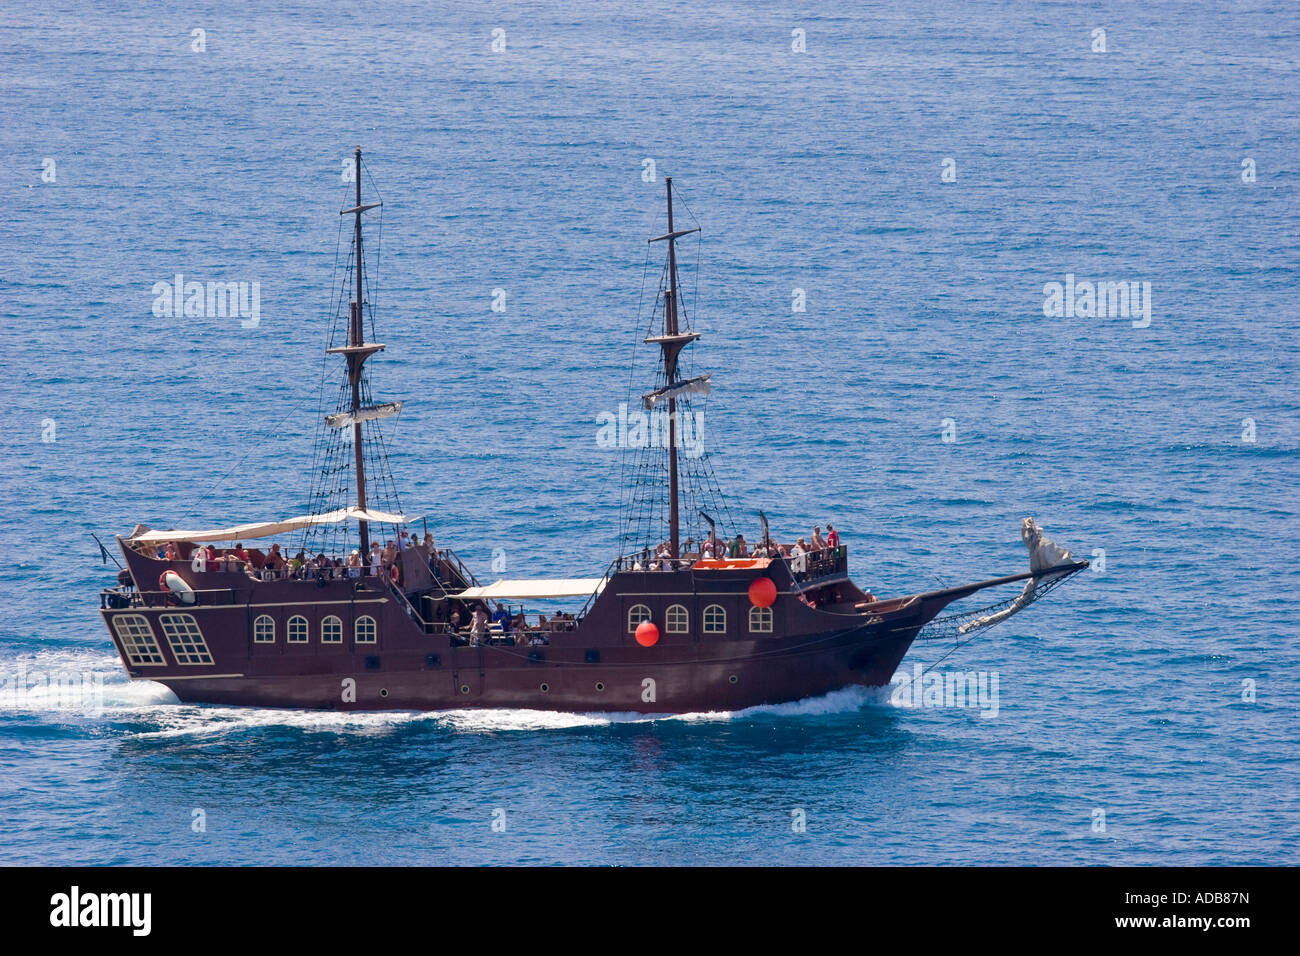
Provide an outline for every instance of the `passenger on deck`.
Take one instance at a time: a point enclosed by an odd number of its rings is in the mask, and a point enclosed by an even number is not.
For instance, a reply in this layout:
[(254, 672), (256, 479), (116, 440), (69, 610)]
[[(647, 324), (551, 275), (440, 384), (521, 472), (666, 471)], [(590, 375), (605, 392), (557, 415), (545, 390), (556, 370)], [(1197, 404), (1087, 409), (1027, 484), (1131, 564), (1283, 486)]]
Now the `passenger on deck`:
[(453, 633), (458, 633), (460, 628), (462, 618), (459, 609), (453, 609), (451, 613), (449, 621)]
[(423, 540), (423, 545), (432, 560), (436, 555), (436, 546), (434, 537), (431, 533), (425, 532)]
[(264, 563), (263, 567), (274, 572), (283, 570), (286, 564), (280, 545), (277, 543), (272, 545), (269, 553)]
[(471, 624), (471, 645), (477, 645), (484, 644), (488, 625), (488, 616), (481, 606), (475, 610)]
[(838, 548), (840, 543), (840, 538), (838, 532), (834, 529), (833, 525), (828, 522), (826, 543), (828, 548)]
[(797, 574), (804, 572), (807, 566), (806, 557), (806, 544), (803, 538), (799, 538), (795, 545), (790, 549), (791, 569)]
[(523, 644), (525, 639), (525, 627), (524, 616), (522, 613), (514, 616), (510, 632), (517, 646)]
[(821, 551), (827, 547), (826, 543), (821, 534), (820, 526), (815, 526), (810, 545), (812, 551)]
[(510, 625), (510, 613), (498, 602), (496, 606), (496, 610), (492, 616), (492, 621), (496, 624), (500, 626), (503, 632), (508, 630)]
[(396, 562), (397, 550), (395, 543), (390, 539), (381, 556), (382, 563), (385, 568), (390, 568), (394, 566)]
[(737, 549), (736, 557), (743, 558), (749, 557), (749, 548), (743, 534), (738, 534), (736, 539)]
[(705, 560), (712, 560), (715, 558), (715, 554), (711, 541), (706, 541), (703, 546), (701, 557)]
[(752, 556), (755, 558), (765, 558), (769, 556), (768, 549), (761, 540), (755, 548)]
[(347, 576), (354, 578), (359, 577), (361, 573), (362, 563), (359, 549), (352, 549), (347, 560)]
[(250, 561), (250, 556), (248, 552), (243, 546), (242, 544), (237, 542), (234, 547), (234, 557), (240, 562), (246, 564)]
[(539, 614), (539, 619), (538, 628), (544, 631), (549, 630), (550, 626), (549, 622), (544, 614)]
[(370, 572), (372, 576), (379, 576), (382, 566), (382, 554), (378, 541), (372, 541), (369, 557)]

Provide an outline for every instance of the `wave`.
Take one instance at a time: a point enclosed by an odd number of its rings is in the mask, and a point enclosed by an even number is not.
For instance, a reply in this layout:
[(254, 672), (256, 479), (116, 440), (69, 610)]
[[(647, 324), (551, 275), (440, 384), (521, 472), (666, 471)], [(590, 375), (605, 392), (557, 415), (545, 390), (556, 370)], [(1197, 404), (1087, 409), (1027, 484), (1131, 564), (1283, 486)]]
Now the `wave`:
[[(886, 703), (887, 688), (852, 687), (793, 702), (751, 707), (736, 711), (715, 711), (678, 714), (645, 714), (633, 712), (565, 712), (507, 708), (490, 708), (424, 712), (408, 711), (344, 712), (185, 705), (141, 706), (130, 716), (159, 724), (156, 729), (137, 731), (132, 735), (139, 739), (213, 736), (278, 727), (308, 733), (376, 734), (421, 725), (467, 734), (532, 731), (557, 731), (634, 724), (731, 722), (773, 717), (800, 718), (852, 713), (865, 706)], [(126, 714), (105, 711), (110, 718), (118, 721)]]

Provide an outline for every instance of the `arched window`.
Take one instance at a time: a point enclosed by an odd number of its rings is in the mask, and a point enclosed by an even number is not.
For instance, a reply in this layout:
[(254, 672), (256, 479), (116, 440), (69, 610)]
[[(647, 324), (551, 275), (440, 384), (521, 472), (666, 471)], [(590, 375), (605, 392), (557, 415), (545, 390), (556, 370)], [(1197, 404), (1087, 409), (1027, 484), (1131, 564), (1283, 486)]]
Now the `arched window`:
[(628, 616), (628, 633), (635, 633), (638, 626), (642, 621), (651, 619), (651, 612), (648, 606), (643, 604), (638, 604), (629, 609)]
[(771, 607), (762, 607), (752, 606), (749, 613), (749, 631), (760, 633), (769, 633), (773, 631), (773, 612)]
[(275, 643), (275, 621), (270, 615), (260, 615), (254, 620), (253, 637), (254, 643), (266, 644)]
[(332, 615), (325, 617), (321, 623), (321, 642), (324, 644), (342, 644), (342, 620), (338, 617)]
[(685, 606), (678, 604), (673, 604), (666, 611), (666, 632), (674, 634), (683, 634), (689, 632), (689, 612)]
[(726, 629), (726, 612), (721, 606), (716, 604), (708, 606), (704, 611), (703, 618), (703, 632), (708, 633), (724, 633)]
[(375, 618), (368, 616), (361, 616), (356, 620), (355, 627), (355, 642), (358, 644), (373, 644), (377, 643), (377, 628)]
[(295, 615), (288, 620), (287, 627), (287, 643), (307, 643), (308, 639), (309, 627), (307, 619), (303, 616), (299, 615)]

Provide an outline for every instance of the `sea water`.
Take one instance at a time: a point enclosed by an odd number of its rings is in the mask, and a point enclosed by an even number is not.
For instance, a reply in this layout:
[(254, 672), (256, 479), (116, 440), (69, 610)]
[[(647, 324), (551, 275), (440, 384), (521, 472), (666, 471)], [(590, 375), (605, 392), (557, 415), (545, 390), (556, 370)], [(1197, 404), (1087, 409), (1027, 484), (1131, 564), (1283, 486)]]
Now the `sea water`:
[[(1185, 864), (1296, 863), (1297, 810), (1297, 260), (1300, 17), (1288, 3), (828, 3), (813, 9), (769, 3), (366, 4), (138, 3), (115, 8), (57, 1), (13, 4), (0, 35), (0, 307), (4, 312), (0, 658), (0, 862), (37, 863)], [(694, 374), (713, 373), (701, 433), (730, 512), (752, 542), (762, 508), (783, 541), (835, 524), (858, 582), (888, 597), (1025, 570), (1019, 523), (1027, 515), (1093, 567), (1041, 603), (962, 646), (917, 645), (892, 686), (743, 711), (658, 718), (517, 711), (347, 714), (184, 706), (158, 684), (126, 681), (98, 613), (97, 591), (115, 578), (94, 545), (134, 527), (220, 526), (304, 511), (350, 158), (365, 149), (365, 197), (385, 202), (368, 222), (379, 354), (370, 364), (376, 400), (406, 402), (385, 433), (400, 503), (484, 577), (597, 576), (618, 550), (621, 451), (597, 442), (598, 422), (652, 386), (646, 332), (660, 265), (665, 176), (673, 176), (680, 222), (703, 231), (679, 243)], [(158, 304), (175, 278), (232, 285), (233, 307), (190, 315)], [(942, 676), (984, 675), (985, 698), (961, 702), (904, 687), (916, 662)]]

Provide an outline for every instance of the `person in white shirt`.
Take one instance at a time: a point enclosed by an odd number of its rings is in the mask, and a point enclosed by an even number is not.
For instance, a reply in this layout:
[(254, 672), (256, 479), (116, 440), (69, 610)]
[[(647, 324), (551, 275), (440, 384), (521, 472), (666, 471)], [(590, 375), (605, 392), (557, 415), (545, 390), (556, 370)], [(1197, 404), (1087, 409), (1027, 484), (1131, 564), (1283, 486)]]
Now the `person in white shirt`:
[(792, 570), (798, 573), (804, 572), (807, 568), (805, 545), (804, 539), (800, 538), (791, 549), (790, 553)]

